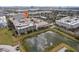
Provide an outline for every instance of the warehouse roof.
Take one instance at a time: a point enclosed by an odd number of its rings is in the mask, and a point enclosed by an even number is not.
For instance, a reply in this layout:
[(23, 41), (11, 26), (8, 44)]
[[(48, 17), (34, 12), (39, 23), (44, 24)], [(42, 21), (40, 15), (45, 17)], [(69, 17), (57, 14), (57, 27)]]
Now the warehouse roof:
[(17, 29), (21, 29), (26, 28), (30, 26), (33, 26), (33, 22), (29, 20), (31, 19), (29, 18), (22, 18), (18, 19), (20, 18), (16, 18), (14, 19), (12, 18), (10, 19), (16, 28)]
[(69, 17), (65, 17), (59, 20), (56, 20), (56, 21), (65, 23), (70, 25), (74, 25), (79, 23), (79, 18), (77, 17), (73, 17), (67, 16)]

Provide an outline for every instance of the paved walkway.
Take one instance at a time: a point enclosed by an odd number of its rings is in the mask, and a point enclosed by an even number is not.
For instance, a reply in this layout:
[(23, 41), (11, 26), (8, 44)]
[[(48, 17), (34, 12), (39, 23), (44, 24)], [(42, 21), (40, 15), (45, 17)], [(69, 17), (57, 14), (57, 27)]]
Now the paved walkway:
[(64, 43), (59, 44), (57, 47), (56, 47), (50, 50), (53, 52), (65, 52), (66, 49), (71, 49), (75, 51), (73, 48), (68, 45)]
[(0, 45), (0, 52), (17, 52), (16, 48), (12, 46), (8, 45)]

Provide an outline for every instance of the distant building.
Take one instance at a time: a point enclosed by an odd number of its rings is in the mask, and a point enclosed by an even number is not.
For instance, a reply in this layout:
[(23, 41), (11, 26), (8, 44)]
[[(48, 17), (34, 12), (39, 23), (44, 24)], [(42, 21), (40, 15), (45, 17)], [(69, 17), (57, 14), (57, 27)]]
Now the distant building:
[(59, 20), (56, 20), (56, 24), (59, 26), (65, 27), (67, 29), (75, 29), (79, 27), (79, 18), (77, 17), (71, 17), (67, 16), (69, 17), (65, 17)]
[(16, 15), (16, 13), (8, 13), (5, 15), (10, 16)]
[(7, 22), (6, 17), (1, 15), (0, 18), (0, 28), (3, 28), (7, 26)]

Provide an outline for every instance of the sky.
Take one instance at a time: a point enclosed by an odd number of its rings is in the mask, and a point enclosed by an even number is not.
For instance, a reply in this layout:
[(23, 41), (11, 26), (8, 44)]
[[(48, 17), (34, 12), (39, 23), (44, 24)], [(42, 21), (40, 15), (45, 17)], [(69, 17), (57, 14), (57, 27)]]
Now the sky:
[(79, 1), (77, 0), (0, 0), (0, 6), (79, 6)]

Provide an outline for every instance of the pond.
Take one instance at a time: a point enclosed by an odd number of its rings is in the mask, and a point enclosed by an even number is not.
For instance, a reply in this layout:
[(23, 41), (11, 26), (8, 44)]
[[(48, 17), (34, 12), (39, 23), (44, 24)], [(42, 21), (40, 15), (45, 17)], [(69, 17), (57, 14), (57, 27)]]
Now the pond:
[(77, 49), (78, 51), (77, 47), (79, 44), (79, 42), (76, 41), (71, 39), (67, 39), (67, 38), (60, 35), (56, 33), (51, 31), (46, 31), (48, 32), (42, 33), (34, 37), (29, 38), (24, 40), (23, 43), (23, 44), (26, 49), (27, 50), (31, 52), (41, 52), (46, 50), (44, 49), (51, 47), (51, 46), (55, 46), (60, 43), (63, 42), (71, 46), (72, 47)]

